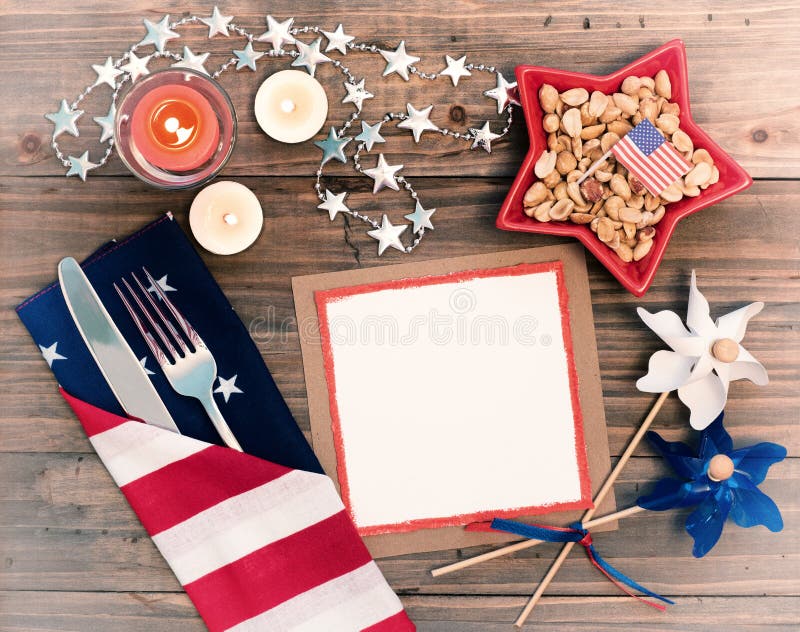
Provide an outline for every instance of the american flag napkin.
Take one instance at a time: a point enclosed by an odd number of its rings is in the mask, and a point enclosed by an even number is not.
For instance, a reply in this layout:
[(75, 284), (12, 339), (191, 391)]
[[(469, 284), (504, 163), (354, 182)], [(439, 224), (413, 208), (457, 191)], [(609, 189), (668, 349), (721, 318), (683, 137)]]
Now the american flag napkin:
[(649, 119), (645, 119), (611, 147), (611, 151), (619, 162), (641, 181), (651, 194), (657, 196), (691, 169), (693, 165), (687, 162), (652, 124)]
[[(113, 287), (114, 282), (145, 266), (200, 334), (216, 359), (219, 374), (213, 390), (216, 402), (246, 452), (283, 465), (323, 473), (322, 468), (289, 410), (248, 330), (176, 221), (167, 213), (128, 237), (105, 244), (82, 263), (83, 269), (112, 318), (138, 359), (183, 434), (210, 443), (223, 444), (198, 400), (178, 395), (168, 383)], [(103, 409), (120, 415), (124, 413), (95, 363), (71, 318), (58, 284), (54, 283), (17, 306), (18, 315), (30, 333), (60, 385), (73, 396)], [(266, 347), (271, 345), (269, 336), (279, 324), (270, 322), (268, 312), (251, 329)]]
[[(86, 260), (83, 269), (145, 369), (152, 369), (151, 380), (182, 432), (178, 434), (126, 418), (85, 346), (69, 314), (57, 284), (49, 286), (20, 305), (16, 311), (29, 330), (100, 457), (212, 632), (231, 630), (238, 632), (356, 632), (407, 632), (415, 629), (358, 535), (330, 479), (324, 473), (284, 401), (249, 334), (176, 222), (168, 214), (124, 240), (108, 243)], [(213, 444), (221, 442), (196, 401), (179, 396), (169, 387), (112, 289), (111, 282), (145, 264), (161, 286), (165, 285), (216, 356), (220, 376), (214, 395), (246, 454)]]
[(356, 632), (403, 632), (415, 629), (357, 533), (331, 481), (326, 475), (290, 468), (109, 413), (62, 392), (83, 425), (91, 443), (198, 610), (211, 632)]

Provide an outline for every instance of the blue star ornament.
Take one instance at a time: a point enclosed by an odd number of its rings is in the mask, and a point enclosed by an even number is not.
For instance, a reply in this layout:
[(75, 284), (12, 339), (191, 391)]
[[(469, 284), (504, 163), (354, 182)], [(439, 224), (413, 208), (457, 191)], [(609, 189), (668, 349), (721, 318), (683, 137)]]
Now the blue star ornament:
[(355, 140), (364, 142), (367, 151), (371, 151), (374, 144), (377, 143), (384, 143), (386, 142), (380, 133), (380, 129), (383, 123), (384, 122), (380, 121), (374, 125), (370, 125), (365, 121), (361, 120), (362, 131), (359, 135), (355, 137)]
[(701, 558), (713, 548), (721, 536), (725, 522), (730, 516), (737, 525), (745, 528), (760, 525), (767, 527), (770, 531), (777, 532), (783, 528), (783, 521), (779, 510), (773, 500), (759, 490), (758, 485), (765, 479), (770, 466), (785, 459), (787, 452), (784, 447), (773, 443), (765, 442), (733, 450), (733, 443), (722, 422), (723, 413), (702, 431), (698, 451), (681, 442), (667, 442), (654, 432), (648, 432), (648, 439), (680, 478), (665, 478), (657, 483), (652, 493), (637, 499), (637, 504), (645, 509), (658, 511), (686, 507), (696, 507), (686, 520), (686, 531), (694, 538), (693, 555)]
[(68, 156), (70, 167), (66, 174), (67, 177), (75, 175), (79, 176), (81, 180), (85, 182), (86, 178), (87, 172), (98, 167), (99, 165), (88, 160), (88, 149), (80, 157)]
[(136, 46), (143, 46), (151, 44), (155, 47), (158, 52), (163, 53), (165, 44), (168, 40), (180, 37), (179, 34), (170, 29), (169, 15), (165, 15), (159, 23), (155, 24), (149, 20), (144, 19), (144, 24), (147, 31), (145, 37)]
[(327, 138), (322, 141), (316, 141), (313, 143), (323, 151), (322, 166), (330, 160), (334, 158), (343, 163), (347, 161), (344, 151), (344, 147), (353, 140), (352, 137), (345, 137), (339, 138), (334, 127), (331, 127)]
[(45, 118), (54, 123), (55, 127), (52, 136), (54, 141), (61, 133), (66, 132), (78, 138), (79, 134), (76, 123), (78, 119), (84, 114), (84, 110), (72, 110), (65, 99), (62, 99), (58, 112), (45, 114)]
[(115, 103), (114, 105), (113, 101), (106, 116), (100, 117), (94, 117), (93, 121), (97, 123), (102, 129), (102, 133), (100, 139), (101, 143), (114, 137), (114, 133), (116, 110)]
[(233, 50), (234, 55), (237, 57), (236, 69), (237, 71), (245, 67), (247, 67), (256, 72), (256, 64), (257, 60), (264, 56), (266, 53), (255, 51), (252, 46), (252, 42), (248, 42), (243, 50)]

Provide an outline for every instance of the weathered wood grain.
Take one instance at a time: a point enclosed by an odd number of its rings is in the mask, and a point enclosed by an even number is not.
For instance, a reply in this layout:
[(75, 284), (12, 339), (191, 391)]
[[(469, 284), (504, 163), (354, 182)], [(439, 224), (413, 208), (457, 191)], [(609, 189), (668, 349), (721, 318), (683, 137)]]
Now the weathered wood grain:
[[(604, 632), (624, 627), (643, 632), (685, 631), (702, 619), (704, 632), (727, 632), (734, 629), (743, 632), (796, 630), (796, 597), (755, 598), (751, 597), (681, 597), (678, 605), (665, 615), (658, 614), (643, 606), (631, 607), (626, 598), (586, 596), (579, 597), (545, 596), (524, 629), (539, 630), (567, 629), (582, 632)], [(101, 593), (69, 592), (55, 593), (31, 591), (27, 592), (0, 592), (0, 621), (4, 632), (95, 632), (101, 620), (103, 632), (123, 632), (146, 629), (150, 632), (198, 632), (206, 630), (185, 593)], [(420, 596), (400, 597), (420, 632), (507, 632), (515, 616), (524, 603), (524, 597)]]
[[(517, 64), (535, 64), (598, 74), (607, 73), (677, 36), (686, 41), (695, 118), (755, 177), (800, 177), (800, 159), (794, 147), (799, 132), (800, 94), (794, 72), (800, 60), (800, 17), (793, 2), (743, 2), (714, 5), (695, 0), (671, 8), (640, 0), (613, 7), (570, 1), (557, 4), (459, 0), (446, 3), (405, 2), (400, 23), (392, 6), (376, 0), (358, 3), (357, 20), (351, 4), (336, 2), (305, 5), (283, 0), (270, 3), (269, 10), (276, 15), (295, 15), (297, 24), (334, 25), (340, 21), (362, 41), (393, 49), (404, 38), (411, 53), (423, 58), (418, 67), (429, 72), (444, 68), (444, 54), (467, 55), (468, 60), (497, 66), (510, 79)], [(0, 85), (18, 87), (2, 93), (4, 117), (0, 123), (0, 175), (63, 174), (49, 146), (50, 123), (43, 118), (64, 97), (71, 101), (85, 85), (96, 79), (90, 64), (102, 62), (109, 53), (118, 55), (142, 37), (141, 17), (182, 16), (192, 7), (171, 0), (146, 8), (131, 2), (114, 4), (114, 11), (99, 10), (94, 2), (34, 4), (13, 0), (0, 7)], [(353, 73), (367, 78), (367, 86), (377, 97), (366, 102), (364, 115), (371, 123), (387, 112), (404, 111), (407, 101), (419, 107), (434, 103), (432, 120), (441, 127), (464, 130), (490, 120), (495, 128), (502, 127), (492, 101), (481, 94), (493, 86), (492, 75), (475, 73), (454, 88), (447, 77), (433, 82), (412, 79), (408, 84), (397, 76), (382, 79), (383, 59), (376, 55), (350, 53), (345, 59)], [(513, 135), (496, 143), (493, 155), (468, 150), (465, 143), (426, 134), (418, 145), (407, 131), (385, 127), (388, 143), (382, 148), (393, 163), (404, 164), (407, 175), (514, 175), (526, 147), (526, 136), (519, 111)], [(291, 147), (268, 140), (253, 121), (252, 102), (262, 75), (285, 67), (288, 61), (265, 62), (258, 71), (226, 72), (221, 81), (232, 97), (241, 122), (238, 142), (227, 175), (287, 175), (312, 174), (320, 152), (309, 143)], [(107, 113), (109, 88), (99, 88), (80, 106), (87, 112), (79, 123), (82, 138), (61, 137), (65, 151), (78, 155), (89, 148), (93, 158), (103, 152), (96, 140), (100, 131), (90, 118)], [(210, 64), (224, 62), (242, 38), (206, 38), (205, 26), (184, 27), (178, 44), (213, 53)], [(352, 109), (342, 103), (341, 75), (331, 67), (321, 67), (318, 75), (331, 96), (330, 124), (339, 125)], [(238, 23), (257, 35), (264, 31), (264, 7), (250, 2), (228, 7)], [(117, 158), (96, 174), (111, 175), (126, 173)], [(22, 76), (19, 51), (25, 49), (25, 62), (36, 69)], [(348, 168), (337, 164), (332, 173), (347, 173)]]
[[(651, 290), (642, 300), (629, 295), (589, 254), (588, 260), (602, 378), (612, 453), (618, 454), (644, 415), (653, 397), (632, 390), (632, 382), (645, 371), (648, 356), (662, 344), (636, 317), (635, 305), (643, 305), (654, 311), (685, 303), (690, 269), (698, 268), (699, 282), (716, 315), (730, 311), (753, 299), (765, 300), (767, 307), (749, 326), (746, 345), (769, 368), (771, 383), (766, 389), (741, 381), (731, 387), (727, 421), (739, 440), (773, 440), (788, 446), (792, 455), (800, 455), (798, 373), (796, 358), (800, 355), (798, 241), (790, 228), (800, 201), (800, 182), (758, 182), (751, 190), (686, 219), (677, 230)], [(0, 451), (92, 451), (56, 390), (46, 366), (13, 311), (14, 306), (54, 278), (57, 261), (66, 254), (84, 256), (111, 236), (124, 236), (164, 210), (172, 210), (185, 228), (192, 192), (175, 193), (165, 207), (162, 194), (130, 178), (64, 184), (57, 178), (10, 178), (0, 185), (4, 206), (0, 211), (0, 223), (15, 230), (0, 233), (0, 254), (6, 274), (2, 277), (0, 324), (5, 352), (0, 361), (0, 386), (16, 395), (5, 402)], [(289, 281), (292, 276), (318, 271), (397, 263), (400, 256), (376, 257), (375, 244), (360, 226), (330, 221), (317, 209), (309, 182), (296, 178), (246, 178), (241, 181), (254, 190), (266, 209), (264, 234), (251, 249), (233, 258), (202, 255), (252, 334), (303, 430), (309, 430), (298, 338)], [(413, 256), (422, 259), (550, 244), (554, 238), (497, 231), (492, 222), (509, 183), (507, 179), (425, 179), (421, 189), (437, 208), (437, 230), (429, 234)], [(679, 438), (685, 426), (685, 408), (671, 396), (655, 424), (672, 438)], [(375, 198), (385, 211), (399, 216), (397, 195)], [(354, 209), (372, 197), (362, 189), (352, 193)]]
[[(402, 37), (424, 71), (440, 70), (446, 53), (497, 66), (509, 79), (516, 64), (529, 63), (606, 74), (676, 36), (687, 42), (694, 118), (759, 181), (747, 192), (685, 220), (678, 229), (650, 292), (640, 300), (629, 295), (589, 254), (588, 261), (611, 453), (618, 456), (654, 398), (632, 387), (660, 342), (634, 314), (637, 304), (654, 311), (685, 304), (689, 272), (694, 268), (715, 316), (757, 299), (768, 305), (750, 324), (744, 344), (766, 365), (772, 382), (764, 388), (740, 381), (731, 386), (726, 422), (737, 444), (768, 440), (786, 445), (792, 458), (774, 467), (762, 487), (780, 506), (786, 525), (782, 534), (728, 525), (720, 543), (706, 559), (694, 560), (683, 524), (687, 512), (646, 513), (624, 520), (619, 531), (597, 535), (596, 545), (613, 564), (659, 592), (679, 599), (664, 616), (623, 597), (577, 552), (570, 557), (526, 627), (537, 630), (702, 630), (715, 631), (795, 630), (800, 622), (800, 403), (800, 255), (796, 217), (800, 201), (800, 179), (800, 89), (795, 76), (800, 58), (800, 14), (794, 1), (656, 4), (643, 0), (613, 4), (459, 0), (440, 3), (411, 0), (400, 7), (377, 0), (301, 4), (280, 0), (268, 4), (240, 0), (220, 8), (256, 34), (265, 30), (264, 13), (331, 28), (340, 22), (361, 40), (392, 49)], [(164, 631), (193, 632), (205, 629), (192, 605), (95, 455), (70, 411), (58, 395), (50, 373), (12, 308), (55, 276), (55, 265), (63, 255), (85, 256), (108, 238), (123, 236), (169, 209), (185, 228), (193, 192), (167, 193), (149, 188), (130, 177), (116, 157), (84, 183), (63, 176), (49, 146), (50, 124), (42, 116), (96, 78), (91, 65), (121, 52), (143, 35), (141, 19), (209, 12), (209, 6), (166, 0), (157, 4), (6, 0), (0, 7), (0, 271), (0, 521), (0, 632)], [(233, 158), (223, 173), (254, 189), (265, 209), (265, 231), (253, 248), (233, 258), (202, 256), (250, 330), (301, 427), (308, 432), (308, 416), (290, 276), (409, 261), (391, 252), (380, 259), (361, 225), (329, 221), (316, 207), (312, 186), (319, 153), (310, 143), (290, 147), (269, 141), (253, 122), (252, 99), (263, 76), (287, 65), (280, 61), (221, 77), (240, 115), (240, 135)], [(435, 226), (413, 257), (418, 260), (553, 244), (559, 239), (497, 231), (493, 219), (527, 146), (519, 111), (511, 134), (489, 155), (429, 134), (416, 145), (408, 132), (384, 126), (387, 159), (402, 165), (427, 207), (436, 207)], [(508, 629), (558, 548), (545, 545), (438, 579), (430, 578), (429, 570), (486, 549), (450, 550), (381, 560), (379, 564), (422, 632), (494, 632)], [(431, 82), (382, 77), (381, 57), (353, 53), (344, 60), (377, 96), (365, 104), (364, 118), (372, 123), (386, 112), (434, 104), (433, 122), (454, 129), (500, 122), (492, 101), (481, 95), (492, 84), (491, 75), (473, 75), (454, 89), (448, 79)], [(408, 198), (388, 191), (372, 197), (366, 180), (340, 164), (326, 166), (326, 186), (350, 189), (349, 206), (398, 218), (408, 210)], [(620, 506), (628, 505), (667, 469), (643, 444), (615, 487)], [(66, 152), (100, 154), (92, 116), (106, 114), (108, 91), (104, 86), (82, 103), (81, 138), (63, 137)], [(240, 38), (206, 40), (202, 27), (185, 27), (180, 41), (220, 62), (243, 43)], [(653, 426), (671, 440), (687, 439), (686, 409), (672, 396)], [(330, 124), (339, 125), (351, 108), (340, 103), (340, 77), (328, 66), (317, 73), (331, 96)]]
[[(94, 454), (0, 454), (0, 548), (7, 558), (0, 572), (0, 590), (68, 590), (78, 582), (86, 590), (177, 590), (177, 582)], [(790, 459), (774, 467), (762, 488), (780, 505), (786, 525), (782, 535), (770, 534), (762, 528), (745, 530), (730, 525), (711, 556), (702, 561), (692, 560), (690, 540), (681, 528), (686, 512), (640, 514), (623, 521), (618, 532), (599, 534), (595, 540), (604, 557), (657, 590), (672, 595), (762, 594), (800, 595), (800, 580), (795, 572), (800, 559), (800, 459)], [(401, 593), (464, 594), (521, 594), (545, 572), (556, 545), (546, 545), (434, 580), (428, 571), (479, 550), (424, 553), (378, 561), (388, 580)], [(553, 585), (552, 594), (615, 594), (615, 587), (598, 574), (578, 551), (569, 560)], [(659, 458), (634, 458), (624, 471), (616, 488), (620, 507), (633, 504), (638, 494), (667, 471)]]

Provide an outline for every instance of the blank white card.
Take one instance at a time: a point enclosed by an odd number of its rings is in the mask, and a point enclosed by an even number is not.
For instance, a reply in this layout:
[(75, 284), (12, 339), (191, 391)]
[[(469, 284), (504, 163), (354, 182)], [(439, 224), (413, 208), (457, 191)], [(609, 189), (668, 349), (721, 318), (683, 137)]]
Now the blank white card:
[(572, 362), (568, 312), (560, 262), (463, 273), (318, 292), (317, 296), (337, 452), (338, 472), (344, 501), (363, 535), (460, 524), (496, 516), (512, 516), (587, 506), (588, 482), (575, 374)]

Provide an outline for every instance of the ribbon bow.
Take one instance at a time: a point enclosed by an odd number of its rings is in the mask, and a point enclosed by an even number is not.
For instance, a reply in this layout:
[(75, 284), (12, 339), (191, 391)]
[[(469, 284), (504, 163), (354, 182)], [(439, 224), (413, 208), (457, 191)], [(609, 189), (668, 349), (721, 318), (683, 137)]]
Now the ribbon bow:
[(574, 542), (583, 546), (592, 564), (599, 570), (622, 591), (650, 606), (662, 611), (666, 610), (665, 606), (656, 603), (633, 593), (632, 589), (668, 604), (674, 604), (674, 602), (642, 586), (629, 577), (617, 570), (602, 558), (595, 549), (590, 532), (584, 528), (580, 520), (566, 528), (523, 523), (515, 521), (495, 518), (490, 525), (490, 529), (516, 534), (527, 538), (553, 542)]

